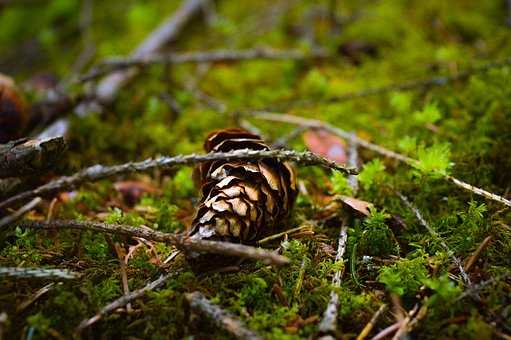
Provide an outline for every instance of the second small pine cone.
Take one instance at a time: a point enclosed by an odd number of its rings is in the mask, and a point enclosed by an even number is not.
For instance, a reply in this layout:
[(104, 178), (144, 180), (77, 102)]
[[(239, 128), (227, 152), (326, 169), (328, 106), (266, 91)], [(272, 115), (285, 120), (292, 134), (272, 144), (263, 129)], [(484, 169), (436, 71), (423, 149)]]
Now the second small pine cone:
[[(263, 159), (259, 160), (213, 161), (202, 163), (195, 171), (201, 185), (201, 199), (196, 215), (192, 224), (191, 235), (203, 239), (223, 240), (250, 244), (265, 236), (271, 234), (278, 225), (289, 214), (297, 194), (295, 173), (291, 164), (274, 159)], [(241, 129), (224, 129), (212, 132), (207, 138), (204, 147), (207, 152), (225, 152), (242, 149), (263, 150), (270, 150), (269, 146), (257, 135)]]

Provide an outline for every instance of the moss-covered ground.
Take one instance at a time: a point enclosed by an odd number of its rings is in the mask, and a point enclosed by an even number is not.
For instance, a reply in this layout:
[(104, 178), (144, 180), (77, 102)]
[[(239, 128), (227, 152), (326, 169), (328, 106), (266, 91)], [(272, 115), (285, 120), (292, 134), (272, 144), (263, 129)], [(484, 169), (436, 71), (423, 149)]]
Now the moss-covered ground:
[[(338, 338), (355, 338), (383, 302), (392, 307), (379, 318), (372, 334), (395, 323), (392, 296), (398, 296), (405, 310), (427, 305), (427, 313), (413, 327), (412, 338), (457, 338), (486, 339), (511, 335), (511, 212), (507, 206), (472, 194), (435, 175), (442, 171), (506, 198), (511, 187), (511, 67), (495, 68), (443, 86), (394, 91), (346, 101), (329, 100), (336, 96), (381, 86), (441, 75), (454, 75), (487, 62), (507, 58), (511, 51), (511, 30), (505, 1), (432, 0), (350, 1), (316, 1), (217, 1), (216, 17), (207, 24), (199, 20), (186, 30), (173, 50), (237, 49), (268, 46), (279, 49), (324, 47), (336, 56), (325, 60), (251, 61), (205, 65), (151, 66), (120, 92), (114, 104), (103, 113), (72, 117), (68, 154), (54, 174), (69, 174), (94, 163), (113, 164), (155, 156), (201, 152), (203, 140), (210, 130), (236, 125), (233, 113), (264, 108), (322, 120), (357, 134), (361, 137), (421, 161), (422, 166), (414, 168), (359, 148), (361, 166), (359, 198), (375, 205), (368, 218), (357, 218), (340, 207), (334, 214), (324, 209), (335, 194), (352, 195), (345, 178), (319, 168), (297, 167), (302, 188), (291, 217), (282, 230), (310, 224), (314, 233), (300, 233), (264, 246), (279, 249), (293, 261), (280, 269), (245, 260), (234, 272), (193, 272), (181, 257), (168, 269), (180, 272), (163, 287), (132, 303), (132, 312), (120, 311), (107, 316), (83, 333), (88, 338), (230, 338), (206, 319), (190, 317), (183, 293), (200, 290), (213, 302), (240, 317), (252, 329), (270, 339), (292, 339), (313, 337), (330, 297), (332, 274), (344, 265), (338, 320)], [(19, 306), (52, 280), (0, 278), (0, 311), (8, 314), (8, 338), (69, 338), (80, 321), (93, 315), (102, 307), (122, 295), (119, 259), (111, 244), (135, 245), (134, 241), (87, 232), (64, 231), (44, 233), (19, 229), (0, 241), (0, 266), (67, 268), (82, 274), (80, 280), (62, 280), (22, 311)], [(12, 1), (0, 9), (0, 71), (12, 74), (20, 84), (39, 72), (52, 73), (63, 79), (71, 75), (71, 67), (89, 39), (96, 48), (91, 65), (107, 57), (126, 55), (180, 4), (176, 1), (95, 1), (91, 25), (80, 29), (81, 1), (57, 0), (19, 5)], [(167, 232), (186, 230), (199, 194), (192, 181), (190, 167), (128, 177), (151, 188), (131, 206), (115, 186), (122, 178), (86, 184), (71, 193), (60, 194), (53, 204), (50, 198), (27, 218), (72, 218), (143, 225)], [(129, 289), (138, 289), (160, 274), (158, 262), (173, 250), (164, 244), (155, 244), (154, 252), (140, 245), (126, 266)], [(441, 241), (463, 262), (468, 259), (487, 236), (493, 237), (468, 272), (472, 284), (484, 283), (472, 295)], [(247, 118), (270, 142), (293, 130), (293, 126)], [(341, 223), (348, 223), (349, 231), (344, 264), (333, 262)], [(430, 234), (396, 192), (402, 193), (415, 205), (438, 236)], [(307, 147), (299, 136), (289, 146), (300, 151)], [(181, 111), (175, 114), (167, 103), (168, 96), (176, 101)], [(73, 85), (68, 91), (81, 92), (81, 85)]]

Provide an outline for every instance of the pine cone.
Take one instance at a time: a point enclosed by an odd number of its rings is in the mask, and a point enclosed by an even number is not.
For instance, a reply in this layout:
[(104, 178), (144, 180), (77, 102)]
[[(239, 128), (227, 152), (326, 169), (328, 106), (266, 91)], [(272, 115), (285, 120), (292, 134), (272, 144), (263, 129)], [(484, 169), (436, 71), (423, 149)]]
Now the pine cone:
[[(196, 170), (196, 175), (200, 181), (202, 198), (192, 225), (191, 235), (203, 239), (211, 239), (252, 244), (257, 240), (272, 233), (281, 221), (287, 217), (296, 197), (296, 182), (294, 170), (288, 162), (284, 162), (274, 159), (264, 159), (251, 161), (244, 160), (234, 161), (213, 161), (202, 163)], [(266, 150), (270, 149), (259, 136), (241, 129), (225, 129), (213, 132), (207, 137), (204, 147), (207, 152), (226, 152), (241, 149)]]
[(24, 130), (28, 121), (28, 117), (24, 102), (17, 91), (16, 91), (14, 83), (11, 78), (0, 74), (0, 143), (4, 143), (22, 137), (23, 130)]

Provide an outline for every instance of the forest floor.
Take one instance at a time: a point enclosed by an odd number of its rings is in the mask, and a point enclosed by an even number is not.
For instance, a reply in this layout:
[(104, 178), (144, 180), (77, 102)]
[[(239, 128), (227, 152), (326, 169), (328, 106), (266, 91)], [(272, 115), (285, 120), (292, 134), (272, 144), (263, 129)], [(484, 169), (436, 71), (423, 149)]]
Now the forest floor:
[[(161, 286), (111, 311), (80, 330), (84, 338), (233, 338), (237, 332), (189, 306), (196, 290), (249, 331), (270, 339), (293, 339), (325, 336), (361, 339), (381, 335), (426, 339), (430, 338), (511, 339), (511, 176), (511, 13), (505, 1), (432, 0), (428, 1), (218, 1), (182, 27), (179, 37), (165, 46), (167, 52), (230, 51), (235, 55), (207, 61), (196, 55), (176, 55), (168, 62), (142, 60), (137, 77), (117, 91), (111, 104), (79, 114), (66, 110), (68, 151), (50, 173), (31, 180), (32, 187), (96, 164), (112, 165), (154, 157), (203, 153), (203, 141), (211, 130), (239, 126), (258, 132), (268, 143), (299, 151), (309, 150), (359, 167), (360, 175), (352, 177), (321, 167), (296, 164), (300, 191), (290, 218), (280, 226), (280, 231), (295, 229), (261, 245), (287, 257), (291, 263), (279, 267), (252, 260), (193, 270), (181, 254), (164, 266), (163, 260), (176, 249), (171, 244), (88, 230), (42, 231), (11, 224), (0, 232), (0, 267), (25, 267), (69, 270), (56, 276), (16, 278), (0, 275), (0, 332), (7, 338), (41, 339), (77, 337), (77, 327), (114, 300), (170, 272)], [(58, 1), (48, 4), (0, 5), (0, 72), (12, 75), (24, 90), (29, 103), (41, 100), (46, 92), (33, 85), (42, 79), (59, 78), (61, 93), (80, 97), (113, 70), (101, 62), (114, 56), (123, 60), (181, 5), (179, 1)], [(167, 233), (187, 231), (200, 195), (192, 179), (193, 167), (179, 166), (85, 181), (75, 188), (49, 193), (25, 216), (25, 220), (77, 220), (141, 226)], [(333, 325), (324, 327), (324, 314), (333, 292), (339, 298)], [(22, 205), (17, 204), (0, 212), (7, 215)], [(345, 253), (337, 258), (340, 240)]]

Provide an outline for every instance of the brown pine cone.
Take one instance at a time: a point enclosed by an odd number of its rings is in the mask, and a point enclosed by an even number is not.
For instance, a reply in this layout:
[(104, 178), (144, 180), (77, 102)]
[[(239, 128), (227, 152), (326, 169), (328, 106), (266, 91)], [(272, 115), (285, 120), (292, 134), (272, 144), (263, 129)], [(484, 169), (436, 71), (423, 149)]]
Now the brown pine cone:
[[(250, 161), (245, 160), (233, 161), (213, 161), (202, 163), (196, 170), (196, 175), (200, 181), (202, 198), (192, 225), (191, 235), (198, 238), (205, 239), (225, 240), (233, 242), (252, 243), (259, 239), (272, 233), (281, 221), (288, 215), (297, 194), (294, 168), (288, 163), (273, 159), (265, 159)], [(207, 137), (204, 147), (207, 152), (226, 152), (241, 149), (266, 150), (270, 149), (259, 136), (241, 129), (225, 129), (213, 132)]]
[(17, 91), (16, 91), (14, 83), (11, 78), (0, 74), (0, 143), (4, 143), (21, 137), (28, 121), (28, 117), (24, 102)]

